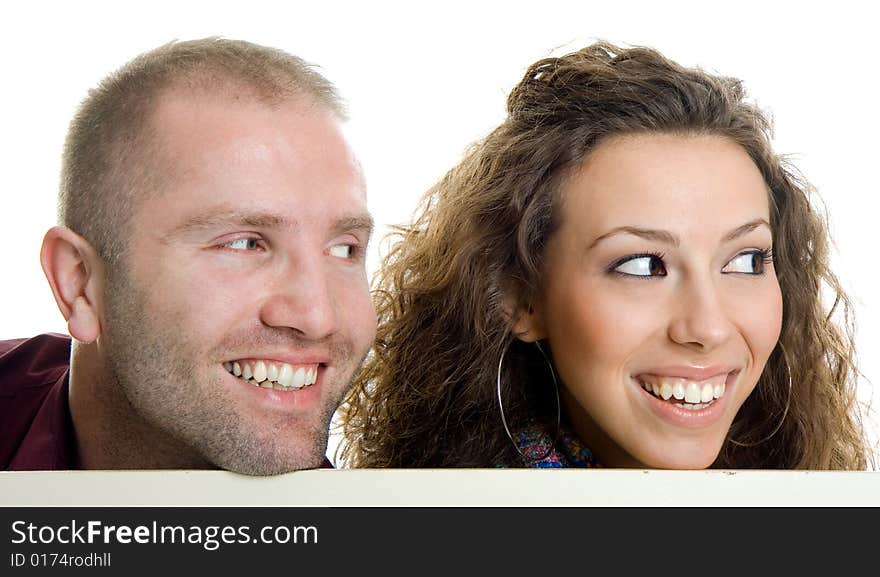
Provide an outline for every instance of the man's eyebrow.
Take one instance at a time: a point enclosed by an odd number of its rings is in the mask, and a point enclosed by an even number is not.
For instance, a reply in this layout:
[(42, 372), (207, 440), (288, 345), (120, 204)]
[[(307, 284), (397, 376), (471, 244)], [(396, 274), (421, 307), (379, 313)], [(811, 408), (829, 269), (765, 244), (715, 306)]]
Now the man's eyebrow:
[[(679, 246), (679, 239), (674, 235), (668, 231), (631, 226), (619, 226), (600, 236), (591, 243), (588, 250), (593, 248), (602, 241), (610, 237), (621, 234), (628, 234), (642, 238), (651, 241), (659, 242), (677, 247)], [(769, 229), (770, 225), (765, 218), (757, 218), (733, 229), (723, 237), (722, 242), (727, 243), (745, 235), (763, 225)]]
[(197, 215), (188, 219), (170, 231), (169, 236), (174, 237), (182, 236), (195, 231), (217, 227), (232, 225), (259, 228), (282, 228), (291, 224), (283, 216), (264, 212), (246, 212), (231, 210), (222, 210), (205, 214)]
[(334, 233), (342, 233), (357, 230), (362, 230), (367, 232), (368, 236), (371, 235), (374, 228), (374, 222), (371, 216), (367, 214), (359, 215), (344, 217), (336, 221), (333, 226)]
[[(297, 224), (280, 215), (266, 212), (247, 212), (235, 210), (221, 210), (209, 213), (197, 215), (185, 221), (170, 231), (168, 238), (174, 238), (187, 235), (197, 231), (226, 226), (240, 226), (258, 229), (279, 229), (289, 227)], [(333, 223), (331, 231), (334, 235), (350, 231), (363, 230), (367, 232), (368, 236), (372, 234), (374, 222), (371, 216), (367, 214), (359, 214), (340, 218)]]

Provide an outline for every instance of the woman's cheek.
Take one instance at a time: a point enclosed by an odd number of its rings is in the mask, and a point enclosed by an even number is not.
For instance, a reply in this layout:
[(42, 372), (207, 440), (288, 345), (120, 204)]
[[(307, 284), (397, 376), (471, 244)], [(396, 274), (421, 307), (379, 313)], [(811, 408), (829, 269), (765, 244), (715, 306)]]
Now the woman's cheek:
[(782, 298), (779, 286), (774, 277), (773, 282), (768, 282), (766, 287), (752, 295), (750, 299), (741, 299), (737, 317), (741, 319), (742, 332), (756, 362), (763, 365), (777, 344), (781, 332), (782, 316)]
[(555, 362), (558, 366), (561, 374), (580, 380), (588, 375), (607, 376), (622, 374), (629, 359), (647, 344), (653, 349), (651, 339), (663, 333), (662, 305), (657, 300), (603, 283), (584, 284), (578, 285), (570, 284), (562, 290), (547, 295), (554, 298), (546, 303), (549, 310), (547, 328)]

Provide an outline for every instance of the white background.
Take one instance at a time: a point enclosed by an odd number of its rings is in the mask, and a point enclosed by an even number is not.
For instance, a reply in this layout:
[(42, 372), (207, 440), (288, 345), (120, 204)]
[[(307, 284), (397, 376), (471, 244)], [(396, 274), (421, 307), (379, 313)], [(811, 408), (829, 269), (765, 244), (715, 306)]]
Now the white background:
[[(871, 383), (880, 379), (880, 279), (876, 235), (878, 228), (877, 136), (880, 131), (877, 20), (860, 1), (836, 1), (828, 9), (802, 2), (576, 1), (437, 2), (189, 2), (34, 2), (5, 5), (0, 18), (0, 128), (0, 213), (6, 235), (0, 286), (0, 339), (66, 330), (38, 263), (39, 248), (44, 231), (55, 223), (55, 198), (61, 148), (67, 125), (79, 101), (101, 78), (137, 54), (171, 40), (218, 35), (279, 47), (317, 64), (350, 103), (348, 132), (367, 174), (370, 208), (379, 226), (367, 266), (374, 271), (385, 226), (408, 221), (419, 195), (457, 161), (466, 145), (484, 135), (503, 118), (505, 96), (533, 60), (579, 48), (599, 38), (623, 44), (652, 46), (681, 63), (744, 79), (747, 90), (775, 119), (777, 151), (790, 155), (823, 197), (829, 210), (836, 247), (834, 267), (855, 303), (862, 399), (871, 401)], [(872, 417), (872, 437), (880, 429)]]

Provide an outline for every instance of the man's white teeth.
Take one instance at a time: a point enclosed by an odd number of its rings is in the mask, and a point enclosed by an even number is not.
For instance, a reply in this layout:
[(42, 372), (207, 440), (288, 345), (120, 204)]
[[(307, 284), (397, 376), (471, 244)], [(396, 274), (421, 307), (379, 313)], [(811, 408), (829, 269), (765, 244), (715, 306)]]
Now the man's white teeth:
[(255, 361), (240, 361), (224, 363), (224, 368), (232, 374), (257, 386), (282, 390), (290, 390), (299, 389), (314, 384), (317, 378), (317, 364), (294, 367), (286, 363), (277, 363), (269, 361), (259, 360)]
[(261, 383), (266, 380), (267, 376), (266, 366), (263, 361), (257, 361), (254, 366), (253, 376), (254, 380)]
[(282, 383), (289, 386), (293, 381), (293, 370), (291, 366), (287, 364), (283, 364), (278, 372), (278, 382)]
[(677, 404), (686, 408), (697, 410), (704, 408), (717, 399), (722, 397), (725, 391), (725, 380), (728, 375), (724, 374), (701, 382), (690, 381), (679, 378), (659, 377), (653, 376), (640, 378), (639, 382), (644, 389), (655, 396), (667, 401), (671, 399), (684, 402)]

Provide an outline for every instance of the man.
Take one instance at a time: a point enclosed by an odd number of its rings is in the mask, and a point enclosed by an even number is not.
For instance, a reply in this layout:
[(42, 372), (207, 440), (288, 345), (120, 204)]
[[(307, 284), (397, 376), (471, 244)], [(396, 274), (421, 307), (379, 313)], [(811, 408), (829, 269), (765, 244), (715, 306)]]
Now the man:
[(68, 469), (221, 468), (257, 476), (325, 465), (329, 422), (375, 335), (375, 314), (369, 298), (364, 256), (372, 227), (359, 165), (340, 133), (343, 110), (331, 84), (295, 56), (245, 42), (211, 38), (168, 44), (135, 58), (91, 91), (72, 122), (65, 145), (59, 197), (60, 223), (45, 234), (40, 261), (73, 341), (56, 334), (0, 343), (0, 462), (4, 469)]

